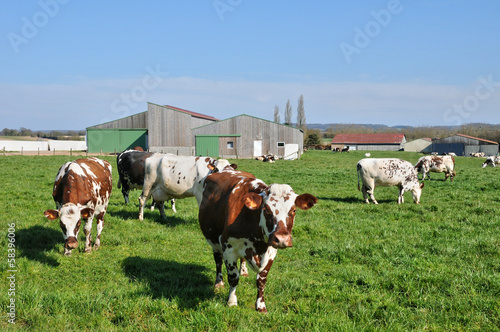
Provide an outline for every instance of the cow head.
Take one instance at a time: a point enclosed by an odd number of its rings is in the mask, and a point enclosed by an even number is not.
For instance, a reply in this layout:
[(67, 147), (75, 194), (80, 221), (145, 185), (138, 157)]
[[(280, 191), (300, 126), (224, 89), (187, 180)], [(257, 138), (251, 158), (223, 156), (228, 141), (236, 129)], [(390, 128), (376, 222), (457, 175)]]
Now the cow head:
[(81, 224), (81, 218), (86, 219), (92, 216), (94, 212), (94, 210), (90, 208), (80, 208), (76, 205), (72, 203), (64, 204), (59, 210), (48, 210), (44, 212), (45, 217), (51, 220), (60, 219), (60, 226), (62, 230), (65, 241), (65, 255), (71, 254), (71, 251), (77, 247), (78, 243), (77, 239), (79, 231)]
[(424, 187), (424, 183), (423, 181), (420, 185), (417, 181), (415, 186), (411, 189), (412, 196), (414, 201), (416, 204), (420, 204), (420, 199), (423, 187)]
[(294, 223), (295, 213), (297, 207), (304, 210), (311, 209), (317, 202), (317, 198), (312, 195), (308, 194), (297, 195), (288, 184), (273, 184), (265, 189), (260, 195), (254, 192), (246, 194), (243, 198), (244, 203), (246, 207), (252, 210), (261, 209), (260, 220), (260, 227), (268, 244), (275, 248), (284, 248), (292, 246), (292, 236), (291, 234)]

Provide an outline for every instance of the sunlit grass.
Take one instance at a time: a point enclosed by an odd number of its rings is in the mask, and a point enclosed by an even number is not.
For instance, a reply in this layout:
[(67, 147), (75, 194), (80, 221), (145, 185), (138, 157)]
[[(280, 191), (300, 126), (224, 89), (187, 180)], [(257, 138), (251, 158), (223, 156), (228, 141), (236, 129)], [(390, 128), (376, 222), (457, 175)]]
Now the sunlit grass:
[[(254, 312), (256, 292), (254, 272), (241, 280), (237, 290), (239, 307), (230, 309), (226, 304), (227, 288), (215, 293), (213, 287), (215, 269), (211, 251), (199, 230), (196, 203), (193, 198), (177, 201), (177, 215), (167, 210), (168, 220), (161, 220), (158, 211), (146, 210), (144, 222), (138, 222), (137, 190), (131, 194), (131, 203), (124, 206), (121, 192), (116, 188), (117, 172), (113, 169), (114, 189), (105, 222), (100, 250), (85, 255), (81, 245), (68, 257), (63, 256), (63, 241), (58, 222), (45, 219), (42, 211), (55, 207), (51, 195), (54, 178), (60, 164), (76, 158), (68, 156), (0, 156), (0, 246), (5, 258), (0, 263), (3, 283), (7, 286), (7, 224), (16, 223), (16, 328), (38, 330), (96, 330), (125, 331), (148, 330), (222, 330), (226, 331), (285, 330), (310, 331), (341, 330), (497, 330), (500, 325), (500, 242), (499, 238), (500, 176), (498, 168), (481, 168), (482, 159), (456, 157), (457, 175), (453, 182), (443, 180), (444, 174), (432, 174), (433, 180), (426, 180), (420, 205), (413, 204), (410, 193), (405, 194), (406, 203), (397, 205), (398, 188), (377, 188), (375, 192), (379, 205), (365, 205), (357, 188), (356, 162), (364, 156), (361, 152), (335, 154), (328, 151), (308, 151), (299, 161), (279, 161), (273, 164), (249, 160), (234, 160), (240, 169), (251, 172), (267, 183), (289, 183), (297, 193), (309, 192), (320, 199), (312, 210), (297, 212), (293, 247), (279, 252), (269, 276), (265, 295), (269, 313), (264, 315)], [(421, 155), (415, 153), (393, 152), (373, 152), (374, 157), (398, 157), (415, 163)], [(4, 286), (0, 295), (2, 316), (0, 328), (12, 327), (5, 317), (9, 297)], [(115, 166), (115, 157), (103, 157)]]

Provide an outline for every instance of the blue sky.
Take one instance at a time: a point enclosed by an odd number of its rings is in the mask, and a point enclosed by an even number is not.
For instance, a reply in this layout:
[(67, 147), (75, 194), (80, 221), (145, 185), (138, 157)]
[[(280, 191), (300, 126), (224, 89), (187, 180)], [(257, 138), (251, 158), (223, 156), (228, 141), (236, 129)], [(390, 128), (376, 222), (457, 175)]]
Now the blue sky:
[(223, 119), (243, 113), (272, 121), (275, 105), (280, 107), (282, 122), (286, 100), (291, 100), (295, 122), (298, 97), (304, 95), (306, 123), (374, 123), (390, 125), (454, 125), (475, 122), (500, 123), (500, 2), (495, 0), (431, 1), (401, 0), (292, 2), (279, 0), (127, 1), (86, 1), (68, 0), (10, 1), (0, 0), (0, 128), (61, 129), (79, 129), (144, 111), (148, 102), (172, 105)]

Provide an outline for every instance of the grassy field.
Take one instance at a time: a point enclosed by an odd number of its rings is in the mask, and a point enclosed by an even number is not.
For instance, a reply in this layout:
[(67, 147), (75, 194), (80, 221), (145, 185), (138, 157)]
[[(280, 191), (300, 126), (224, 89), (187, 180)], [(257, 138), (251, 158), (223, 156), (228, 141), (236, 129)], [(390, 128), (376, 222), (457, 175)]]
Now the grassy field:
[[(241, 279), (237, 290), (239, 307), (226, 307), (227, 288), (214, 293), (215, 270), (211, 250), (199, 230), (196, 201), (192, 198), (177, 201), (177, 215), (167, 210), (168, 220), (161, 220), (158, 211), (145, 210), (145, 221), (138, 222), (138, 191), (132, 192), (130, 205), (124, 205), (121, 193), (116, 187), (117, 177), (115, 157), (102, 157), (113, 163), (114, 188), (101, 239), (101, 249), (90, 254), (83, 253), (83, 235), (81, 231), (79, 247), (68, 257), (63, 256), (63, 239), (58, 222), (45, 219), (42, 212), (55, 206), (51, 196), (53, 183), (58, 167), (75, 156), (0, 156), (0, 187), (1, 315), (0, 328), (40, 331), (61, 330), (130, 331), (146, 330), (157, 331), (335, 331), (407, 330), (454, 331), (499, 331), (500, 322), (500, 168), (481, 168), (482, 159), (456, 157), (457, 176), (453, 182), (443, 181), (445, 175), (432, 173), (423, 190), (420, 206), (414, 204), (408, 192), (402, 205), (396, 204), (398, 188), (377, 188), (374, 193), (380, 205), (365, 205), (357, 188), (356, 162), (364, 156), (359, 152), (336, 154), (326, 151), (309, 151), (298, 161), (279, 161), (273, 164), (249, 160), (234, 160), (241, 170), (249, 171), (267, 183), (289, 183), (298, 194), (307, 192), (319, 197), (318, 205), (308, 211), (298, 210), (294, 230), (294, 247), (280, 251), (269, 275), (266, 291), (267, 314), (259, 314), (253, 309), (256, 296), (255, 273)], [(415, 153), (393, 152), (373, 152), (372, 157), (398, 157), (415, 163), (420, 155)], [(7, 250), (10, 238), (15, 245), (15, 257)], [(15, 325), (9, 323), (7, 314), (15, 311)], [(16, 264), (9, 267), (9, 253)]]

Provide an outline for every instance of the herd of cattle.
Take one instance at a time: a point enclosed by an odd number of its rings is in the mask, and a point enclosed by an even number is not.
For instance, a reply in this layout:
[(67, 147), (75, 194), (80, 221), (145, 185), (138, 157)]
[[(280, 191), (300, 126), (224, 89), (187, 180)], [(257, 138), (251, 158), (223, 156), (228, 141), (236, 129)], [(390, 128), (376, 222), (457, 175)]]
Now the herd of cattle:
[[(313, 207), (319, 199), (308, 193), (297, 195), (288, 184), (273, 184), (269, 186), (250, 173), (237, 170), (237, 166), (224, 159), (158, 154), (141, 151), (127, 150), (117, 156), (117, 166), (119, 177), (118, 186), (122, 192), (125, 202), (129, 203), (129, 192), (133, 189), (143, 189), (139, 199), (139, 219), (143, 221), (143, 210), (150, 197), (164, 218), (164, 201), (171, 201), (175, 213), (175, 199), (190, 197), (196, 197), (199, 209), (198, 217), (201, 231), (212, 248), (216, 267), (215, 287), (223, 287), (222, 264), (224, 260), (230, 287), (228, 305), (238, 305), (235, 292), (240, 275), (247, 275), (246, 262), (257, 274), (257, 298), (255, 306), (257, 311), (266, 312), (263, 295), (268, 273), (279, 249), (292, 247), (292, 232), (296, 208), (307, 210)], [(59, 219), (65, 242), (64, 253), (68, 256), (78, 245), (78, 236), (82, 220), (84, 221), (85, 253), (92, 250), (91, 232), (93, 219), (98, 220), (94, 251), (100, 247), (100, 236), (103, 228), (104, 218), (112, 191), (112, 168), (109, 162), (93, 157), (66, 163), (59, 168), (53, 188), (53, 198), (57, 207), (44, 212), (45, 217), (51, 220)], [(453, 156), (424, 156), (414, 165), (407, 161), (393, 158), (364, 158), (357, 163), (358, 189), (362, 191), (365, 202), (369, 204), (369, 198), (378, 205), (373, 193), (376, 186), (399, 186), (398, 203), (404, 203), (403, 194), (407, 191), (411, 192), (415, 203), (419, 203), (424, 184), (419, 184), (418, 173), (422, 173), (422, 180), (432, 172), (443, 172), (452, 182), (455, 175), (455, 161)], [(482, 167), (500, 165), (500, 157), (489, 157)], [(239, 258), (240, 270), (236, 267)]]

